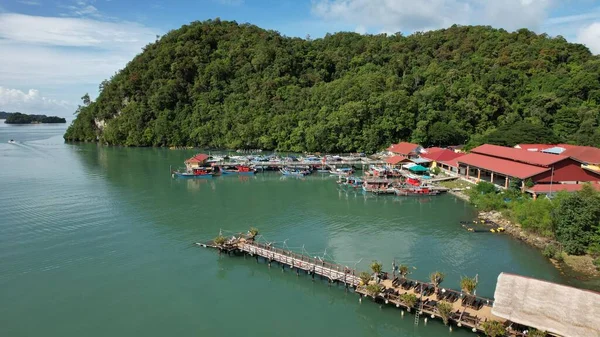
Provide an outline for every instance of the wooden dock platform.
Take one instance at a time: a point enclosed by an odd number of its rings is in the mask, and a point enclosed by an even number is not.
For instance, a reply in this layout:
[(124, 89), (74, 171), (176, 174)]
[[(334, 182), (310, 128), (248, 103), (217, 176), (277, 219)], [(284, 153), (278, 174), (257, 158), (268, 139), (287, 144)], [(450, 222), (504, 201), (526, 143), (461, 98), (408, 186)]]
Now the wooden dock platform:
[[(441, 318), (436, 306), (439, 301), (443, 300), (451, 303), (453, 310), (449, 317), (449, 321), (460, 327), (470, 328), (475, 332), (483, 330), (483, 323), (487, 321), (497, 321), (504, 324), (505, 320), (492, 314), (491, 310), (494, 300), (465, 294), (463, 292), (445, 288), (442, 292), (438, 286), (437, 292), (431, 291), (432, 284), (398, 277), (390, 278), (385, 277), (377, 282), (382, 291), (378, 294), (370, 294), (367, 286), (360, 278), (354, 269), (319, 258), (276, 247), (272, 245), (256, 242), (253, 237), (241, 235), (237, 237), (233, 237), (221, 244), (210, 242), (196, 244), (203, 247), (215, 248), (230, 255), (248, 255), (265, 260), (270, 267), (272, 262), (278, 263), (283, 268), (287, 267), (298, 274), (302, 271), (312, 276), (313, 280), (317, 276), (328, 280), (330, 284), (337, 283), (354, 290), (360, 297), (360, 301), (364, 297), (369, 297), (383, 305), (389, 305), (409, 311), (413, 309), (416, 315), (415, 324), (418, 324), (419, 316), (425, 314), (425, 321), (427, 317), (436, 318)], [(402, 294), (414, 294), (418, 299), (415, 305), (409, 306), (402, 302)], [(429, 293), (423, 290), (430, 288)], [(509, 336), (519, 336), (517, 333)], [(373, 284), (376, 280), (368, 283)], [(473, 302), (478, 303), (475, 307)], [(467, 296), (470, 300), (466, 301)]]

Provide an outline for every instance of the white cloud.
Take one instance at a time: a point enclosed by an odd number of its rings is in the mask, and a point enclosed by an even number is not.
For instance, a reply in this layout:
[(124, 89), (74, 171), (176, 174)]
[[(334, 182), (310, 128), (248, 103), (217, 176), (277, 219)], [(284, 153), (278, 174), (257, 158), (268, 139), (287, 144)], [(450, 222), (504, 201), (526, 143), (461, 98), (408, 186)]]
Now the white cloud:
[(600, 54), (600, 22), (595, 22), (586, 26), (579, 31), (577, 35), (577, 42), (584, 44), (595, 54)]
[[(87, 90), (93, 98), (99, 83), (103, 80), (109, 78), (135, 56), (148, 43), (154, 40), (158, 31), (136, 23), (128, 22), (108, 22), (86, 18), (34, 16), (10, 13), (0, 13), (0, 85), (6, 88), (35, 88), (50, 94), (54, 94), (59, 99), (76, 103)], [(15, 95), (12, 99), (27, 98), (22, 95)]]
[(114, 23), (82, 18), (66, 18), (34, 16), (18, 14), (5, 13), (0, 15), (0, 38), (20, 43), (61, 46), (92, 47), (107, 49), (138, 49), (153, 39), (156, 34), (155, 30), (136, 23), (126, 22)]
[(38, 90), (30, 89), (26, 92), (20, 90), (7, 88), (0, 86), (0, 110), (4, 111), (13, 112), (17, 111), (20, 112), (38, 114), (47, 114), (51, 113), (64, 114), (70, 112), (72, 113), (76, 107), (72, 104), (63, 100), (58, 100), (42, 96)]
[(383, 31), (402, 31), (406, 32), (421, 31), (445, 27), (454, 24), (487, 24), (512, 30), (524, 27), (533, 29), (538, 28), (546, 17), (551, 5), (551, 0), (510, 0), (498, 1), (476, 0), (422, 0), (418, 1), (408, 0), (318, 0), (313, 3), (312, 10), (313, 14), (324, 19), (353, 24)]

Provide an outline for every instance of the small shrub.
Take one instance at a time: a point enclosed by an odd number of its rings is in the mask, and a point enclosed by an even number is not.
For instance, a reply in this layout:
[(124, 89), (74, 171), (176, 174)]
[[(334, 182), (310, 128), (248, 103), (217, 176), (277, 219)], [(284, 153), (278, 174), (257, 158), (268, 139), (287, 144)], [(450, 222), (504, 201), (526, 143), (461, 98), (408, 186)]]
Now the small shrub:
[(553, 244), (547, 244), (542, 252), (544, 256), (548, 258), (554, 258), (557, 253), (557, 247)]
[(600, 269), (600, 257), (599, 257), (595, 259), (594, 259), (593, 263), (599, 271)]

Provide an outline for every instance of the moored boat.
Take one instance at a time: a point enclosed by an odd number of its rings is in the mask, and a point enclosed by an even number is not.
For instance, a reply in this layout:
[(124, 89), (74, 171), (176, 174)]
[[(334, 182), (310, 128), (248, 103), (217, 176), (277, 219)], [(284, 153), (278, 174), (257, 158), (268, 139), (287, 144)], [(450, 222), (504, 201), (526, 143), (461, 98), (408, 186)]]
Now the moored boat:
[(432, 196), (440, 194), (440, 192), (436, 190), (432, 190), (427, 187), (411, 187), (409, 188), (396, 188), (395, 190), (395, 194), (399, 196)]
[(310, 170), (303, 170), (292, 168), (285, 168), (285, 167), (279, 170), (285, 176), (292, 176), (303, 177), (311, 173)]
[(211, 172), (205, 169), (191, 169), (193, 170), (183, 171), (173, 171), (172, 174), (173, 177), (190, 178), (212, 178), (213, 174), (213, 172)]

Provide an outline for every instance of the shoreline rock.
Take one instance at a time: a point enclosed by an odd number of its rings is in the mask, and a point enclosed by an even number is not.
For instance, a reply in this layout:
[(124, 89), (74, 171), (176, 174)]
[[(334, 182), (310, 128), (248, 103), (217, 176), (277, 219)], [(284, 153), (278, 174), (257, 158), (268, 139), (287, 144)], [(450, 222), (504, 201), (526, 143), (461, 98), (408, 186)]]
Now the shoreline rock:
[[(491, 211), (487, 212), (479, 210), (478, 215), (480, 219), (492, 221), (505, 228), (505, 232), (518, 239), (541, 250), (545, 249), (546, 246), (550, 244), (559, 244), (554, 240), (531, 233), (529, 233), (522, 229), (520, 225), (513, 223), (505, 218), (500, 211)], [(600, 276), (600, 272), (593, 265), (593, 259), (590, 255), (578, 256), (565, 255), (564, 261), (560, 262), (552, 259), (549, 260), (560, 270), (564, 272), (565, 266), (572, 271), (573, 271), (586, 277), (596, 277)], [(568, 275), (579, 279), (579, 275)]]

